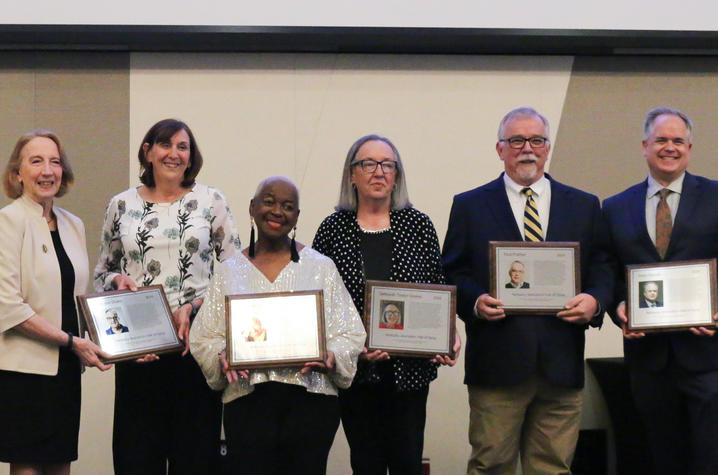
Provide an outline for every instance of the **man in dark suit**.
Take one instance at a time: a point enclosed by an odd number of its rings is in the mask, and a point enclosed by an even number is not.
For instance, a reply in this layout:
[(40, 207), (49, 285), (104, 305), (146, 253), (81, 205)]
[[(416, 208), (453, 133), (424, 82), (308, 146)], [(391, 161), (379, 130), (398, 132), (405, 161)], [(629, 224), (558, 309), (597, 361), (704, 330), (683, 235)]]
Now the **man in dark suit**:
[(663, 303), (658, 297), (659, 290), (657, 282), (650, 281), (648, 282), (641, 283), (642, 292), (641, 293), (642, 295), (639, 301), (639, 308), (645, 308), (662, 307)]
[[(588, 325), (601, 326), (602, 304), (611, 300), (612, 277), (602, 237), (600, 206), (597, 197), (559, 183), (543, 173), (550, 149), (549, 123), (532, 108), (519, 108), (508, 113), (500, 123), (496, 149), (506, 171), (499, 178), (480, 187), (455, 196), (443, 249), (443, 262), (447, 278), (458, 287), (458, 313), (466, 327), (465, 382), (468, 386), (470, 409), (470, 440), (472, 451), (467, 473), (514, 474), (519, 454), (525, 471), (533, 473), (569, 473), (578, 435), (584, 378), (584, 332)], [(582, 290), (565, 303), (564, 309), (555, 315), (506, 315), (501, 301), (489, 295), (489, 240), (520, 241), (524, 240), (575, 241), (580, 243)]]
[(520, 261), (516, 260), (511, 263), (508, 274), (509, 272), (510, 281), (505, 284), (505, 288), (510, 289), (526, 289), (530, 288), (530, 284), (524, 281), (525, 275), (525, 265)]
[(718, 347), (713, 330), (701, 327), (680, 332), (648, 334), (627, 332), (625, 308), (626, 288), (623, 274), (626, 265), (713, 258), (718, 257), (718, 182), (685, 172), (691, 158), (692, 122), (679, 110), (661, 107), (649, 111), (644, 124), (643, 153), (649, 168), (648, 179), (604, 201), (604, 214), (616, 261), (616, 299), (609, 309), (613, 320), (623, 328), (625, 357), (629, 370), (634, 400), (645, 424), (654, 461), (653, 474), (714, 474), (718, 473)]

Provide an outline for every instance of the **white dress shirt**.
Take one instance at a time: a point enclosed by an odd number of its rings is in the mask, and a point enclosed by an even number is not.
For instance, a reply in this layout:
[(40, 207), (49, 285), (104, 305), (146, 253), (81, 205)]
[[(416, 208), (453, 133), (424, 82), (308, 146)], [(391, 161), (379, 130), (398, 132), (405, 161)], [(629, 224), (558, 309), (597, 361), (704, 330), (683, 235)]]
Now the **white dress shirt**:
[[(549, 222), (549, 215), (551, 196), (551, 188), (549, 180), (543, 174), (540, 179), (533, 183), (530, 187), (533, 193), (533, 197), (538, 212), (544, 239), (546, 238)], [(508, 175), (504, 173), (503, 177), (506, 191), (517, 226), (524, 238), (524, 213), (526, 202), (526, 196), (520, 192), (526, 187), (515, 182)]]

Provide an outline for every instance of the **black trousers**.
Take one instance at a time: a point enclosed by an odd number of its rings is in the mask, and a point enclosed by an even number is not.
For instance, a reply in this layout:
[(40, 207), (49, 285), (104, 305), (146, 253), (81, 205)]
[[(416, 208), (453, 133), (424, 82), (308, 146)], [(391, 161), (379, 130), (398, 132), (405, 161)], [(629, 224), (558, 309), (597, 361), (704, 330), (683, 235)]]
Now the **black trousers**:
[(256, 385), (254, 391), (225, 405), (224, 423), (228, 449), (228, 466), (232, 467), (232, 473), (252, 475), (284, 475), (288, 474), (321, 475), (326, 473), (327, 458), (339, 424), (339, 410), (337, 397), (307, 392), (303, 386), (273, 382), (267, 382)]
[(159, 361), (142, 364), (130, 362), (116, 364), (115, 406), (113, 438), (113, 458), (115, 473), (119, 475), (190, 474), (213, 474), (219, 471), (219, 446), (221, 426), (221, 394), (209, 388), (199, 367), (191, 356), (161, 355)]
[(648, 440), (654, 464), (652, 473), (657, 475), (694, 474), (718, 474), (718, 438), (715, 433), (718, 428), (718, 371), (699, 373), (687, 372), (676, 364), (674, 359), (665, 370), (657, 372), (642, 371), (631, 368), (631, 382), (635, 403), (647, 430)]
[(382, 383), (375, 385), (355, 385), (348, 389), (340, 392), (341, 417), (343, 426), (350, 448), (353, 473), (359, 475), (386, 475), (387, 468), (392, 475), (402, 474), (421, 475), (428, 387), (421, 390), (400, 392), (395, 390), (393, 383)]

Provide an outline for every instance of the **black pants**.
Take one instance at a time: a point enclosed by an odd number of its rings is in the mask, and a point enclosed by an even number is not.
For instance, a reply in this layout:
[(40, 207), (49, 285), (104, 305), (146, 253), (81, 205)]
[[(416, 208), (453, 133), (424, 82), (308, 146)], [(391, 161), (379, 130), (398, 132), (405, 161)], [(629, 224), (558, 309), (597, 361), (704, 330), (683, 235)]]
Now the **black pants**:
[(254, 391), (225, 405), (224, 422), (228, 448), (228, 466), (232, 467), (232, 473), (251, 475), (293, 474), (318, 475), (326, 473), (327, 458), (339, 424), (339, 410), (337, 397), (307, 392), (303, 386), (273, 382), (267, 382), (256, 385)]
[(131, 362), (116, 364), (115, 406), (113, 440), (113, 457), (115, 473), (119, 475), (190, 474), (218, 474), (219, 460), (219, 445), (221, 426), (221, 395), (208, 387), (199, 367), (191, 356), (162, 355), (159, 361), (142, 364)]
[(387, 468), (392, 475), (403, 474), (420, 475), (422, 471), (421, 464), (423, 449), (428, 387), (421, 390), (400, 392), (395, 390), (393, 384), (382, 383), (375, 385), (356, 385), (340, 392), (341, 417), (343, 426), (351, 451), (351, 465), (355, 475), (386, 475)]
[(631, 370), (631, 382), (635, 403), (647, 430), (648, 440), (654, 464), (653, 473), (658, 475), (679, 474), (718, 474), (718, 439), (715, 432), (718, 427), (718, 371), (702, 373), (693, 373), (682, 370), (673, 359), (666, 369), (658, 372)]

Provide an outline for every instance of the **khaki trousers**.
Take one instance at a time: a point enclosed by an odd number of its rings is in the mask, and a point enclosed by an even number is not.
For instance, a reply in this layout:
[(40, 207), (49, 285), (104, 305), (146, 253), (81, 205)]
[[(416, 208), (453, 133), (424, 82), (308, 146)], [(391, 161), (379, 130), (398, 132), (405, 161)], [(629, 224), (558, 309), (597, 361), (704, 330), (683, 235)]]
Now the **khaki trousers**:
[(540, 474), (569, 474), (578, 436), (583, 393), (582, 389), (559, 387), (548, 382), (540, 376), (535, 376), (517, 386), (494, 388), (468, 386), (470, 413), (469, 440), (473, 447), (466, 474), (501, 474), (512, 475), (516, 473), (518, 458), (520, 454), (523, 473), (527, 475)]

